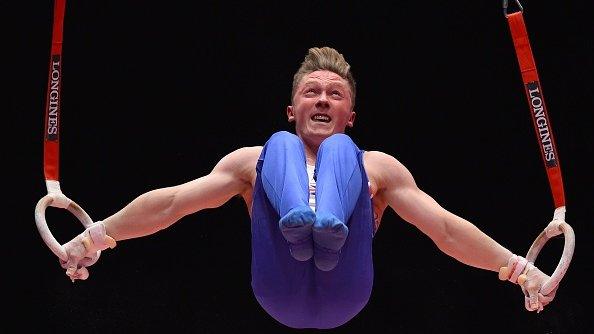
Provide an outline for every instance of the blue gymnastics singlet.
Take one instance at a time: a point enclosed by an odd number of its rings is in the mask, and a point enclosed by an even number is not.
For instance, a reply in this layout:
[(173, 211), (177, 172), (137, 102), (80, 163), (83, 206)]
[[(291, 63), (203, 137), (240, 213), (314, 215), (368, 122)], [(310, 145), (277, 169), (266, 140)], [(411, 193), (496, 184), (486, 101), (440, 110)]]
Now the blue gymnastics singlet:
[(372, 240), (373, 236), (373, 214), (367, 179), (362, 160), (363, 151), (359, 149), (355, 163), (359, 166), (362, 178), (361, 190), (353, 212), (347, 223), (349, 234), (341, 252), (341, 257), (337, 266), (332, 271), (321, 271), (315, 267), (313, 260), (301, 262), (294, 259), (290, 254), (288, 245), (278, 227), (280, 217), (271, 204), (263, 188), (261, 173), (266, 150), (263, 150), (257, 165), (257, 177), (253, 192), (252, 215), (252, 258), (251, 269), (253, 293), (259, 303), (274, 319), (287, 326), (294, 328), (317, 328), (321, 329), (334, 328), (342, 325), (357, 315), (367, 303), (371, 294), (373, 282)]

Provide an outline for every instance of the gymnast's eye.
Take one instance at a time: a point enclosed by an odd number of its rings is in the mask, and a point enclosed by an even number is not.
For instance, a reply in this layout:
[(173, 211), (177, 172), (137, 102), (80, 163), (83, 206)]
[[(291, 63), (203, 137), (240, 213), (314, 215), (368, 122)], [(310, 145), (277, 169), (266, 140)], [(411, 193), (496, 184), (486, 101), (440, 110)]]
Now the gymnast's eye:
[(306, 88), (304, 92), (304, 95), (307, 96), (315, 96), (317, 94), (317, 90), (313, 88)]

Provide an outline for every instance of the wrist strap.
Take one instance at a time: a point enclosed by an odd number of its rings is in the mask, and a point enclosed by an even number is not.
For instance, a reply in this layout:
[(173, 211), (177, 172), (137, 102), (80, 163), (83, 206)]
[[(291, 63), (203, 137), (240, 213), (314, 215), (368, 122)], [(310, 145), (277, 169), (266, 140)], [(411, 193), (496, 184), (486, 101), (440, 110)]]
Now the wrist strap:
[(534, 266), (533, 264), (528, 261), (524, 257), (513, 254), (508, 261), (507, 266), (500, 267), (499, 274), (499, 279), (504, 281), (507, 280), (515, 284), (519, 284), (523, 283), (524, 279), (522, 279), (522, 282), (519, 282), (518, 278), (525, 273)]
[(87, 251), (91, 252), (99, 250), (104, 250), (108, 248), (114, 248), (116, 245), (116, 240), (106, 234), (106, 229), (104, 224), (101, 220), (94, 223), (83, 232), (83, 236), (82, 241)]

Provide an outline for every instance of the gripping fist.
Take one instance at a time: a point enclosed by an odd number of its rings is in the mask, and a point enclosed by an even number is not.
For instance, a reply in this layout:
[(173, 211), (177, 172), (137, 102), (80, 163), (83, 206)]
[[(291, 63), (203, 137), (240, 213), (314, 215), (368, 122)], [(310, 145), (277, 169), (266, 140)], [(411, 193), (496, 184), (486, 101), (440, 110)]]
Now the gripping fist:
[(523, 257), (514, 254), (509, 260), (507, 266), (501, 267), (499, 273), (499, 280), (507, 280), (513, 283), (520, 285), (525, 297), (525, 306), (528, 311), (535, 311), (539, 312), (554, 299), (558, 286), (555, 287), (551, 292), (546, 295), (542, 294), (541, 290), (544, 284), (550, 280), (549, 276), (545, 274)]
[(73, 282), (77, 279), (84, 280), (88, 278), (89, 274), (87, 267), (93, 264), (97, 261), (101, 251), (108, 248), (114, 248), (116, 244), (115, 240), (106, 234), (105, 226), (101, 220), (89, 226), (85, 231), (74, 238), (70, 241), (63, 245), (68, 257), (66, 261), (60, 259), (60, 263), (62, 268), (66, 269), (66, 274)]
[(520, 285), (525, 296), (525, 306), (528, 311), (537, 311), (537, 313), (543, 310), (545, 306), (551, 302), (554, 298), (558, 288), (558, 284), (548, 295), (543, 295), (541, 292), (542, 286), (551, 278), (536, 267), (535, 266), (531, 266), (526, 273), (518, 277), (518, 284)]

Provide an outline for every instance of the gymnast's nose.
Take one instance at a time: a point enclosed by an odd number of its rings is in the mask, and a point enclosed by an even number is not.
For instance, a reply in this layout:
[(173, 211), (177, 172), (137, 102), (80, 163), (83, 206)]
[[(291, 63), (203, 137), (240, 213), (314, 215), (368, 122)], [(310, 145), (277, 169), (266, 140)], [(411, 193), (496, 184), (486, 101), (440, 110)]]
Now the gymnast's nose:
[(329, 103), (328, 98), (326, 94), (327, 93), (323, 91), (319, 96), (317, 101), (316, 103), (316, 107), (321, 108), (327, 108), (329, 107)]

